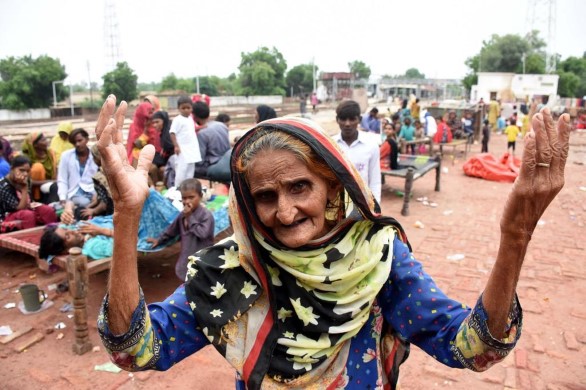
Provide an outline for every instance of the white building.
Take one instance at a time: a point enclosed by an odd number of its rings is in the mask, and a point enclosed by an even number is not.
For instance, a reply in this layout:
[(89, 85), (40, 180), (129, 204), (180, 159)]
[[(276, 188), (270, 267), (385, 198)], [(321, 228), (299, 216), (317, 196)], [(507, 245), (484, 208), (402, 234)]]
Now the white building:
[(499, 99), (505, 102), (513, 102), (519, 100), (531, 99), (536, 96), (549, 96), (551, 102), (557, 94), (559, 76), (554, 74), (522, 74), (491, 72), (478, 72), (478, 85), (471, 86), (471, 102), (478, 102), (482, 97), (486, 103), (492, 99)]

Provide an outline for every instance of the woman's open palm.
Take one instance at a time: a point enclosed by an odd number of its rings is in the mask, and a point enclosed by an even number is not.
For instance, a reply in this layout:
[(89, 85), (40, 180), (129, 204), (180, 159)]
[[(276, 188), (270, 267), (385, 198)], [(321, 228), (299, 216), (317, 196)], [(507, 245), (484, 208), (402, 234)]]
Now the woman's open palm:
[(110, 95), (103, 104), (96, 126), (95, 130), (98, 141), (98, 149), (101, 155), (102, 167), (107, 177), (115, 209), (122, 212), (140, 211), (144, 202), (148, 195), (148, 171), (155, 152), (152, 145), (146, 145), (141, 151), (136, 169), (128, 162), (126, 149), (123, 143), (122, 131), (127, 107), (126, 101), (122, 101), (116, 110), (116, 96)]

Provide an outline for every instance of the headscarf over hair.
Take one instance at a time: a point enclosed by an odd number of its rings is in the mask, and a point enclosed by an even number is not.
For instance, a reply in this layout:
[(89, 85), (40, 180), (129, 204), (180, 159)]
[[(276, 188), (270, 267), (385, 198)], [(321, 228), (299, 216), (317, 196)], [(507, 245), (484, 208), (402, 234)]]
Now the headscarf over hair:
[[(266, 120), (245, 134), (234, 147), (231, 160), (232, 184), (230, 195), (230, 214), (235, 234), (213, 247), (198, 252), (189, 263), (186, 285), (186, 297), (202, 329), (212, 344), (241, 373), (249, 389), (258, 389), (262, 383), (283, 385), (285, 381), (295, 380), (296, 387), (302, 388), (319, 382), (325, 388), (333, 384), (345, 367), (351, 338), (358, 333), (368, 319), (375, 298), (389, 277), (393, 252), (394, 235), (407, 242), (403, 229), (396, 220), (376, 214), (374, 198), (358, 173), (334, 141), (312, 122), (295, 118)], [(274, 133), (279, 131), (300, 140), (328, 165), (342, 185), (343, 216), (326, 236), (311, 241), (302, 247), (294, 249), (285, 247), (260, 221), (244, 174), (238, 171), (237, 162), (244, 151), (263, 133)]]
[(174, 153), (174, 147), (173, 143), (171, 139), (169, 129), (170, 131), (171, 123), (168, 113), (165, 111), (157, 111), (152, 115), (151, 119), (161, 119), (163, 122), (163, 127), (160, 134), (161, 144), (162, 149), (164, 150), (166, 154), (170, 155)]
[(22, 145), (22, 151), (31, 161), (31, 165), (37, 163), (41, 163), (45, 170), (45, 179), (50, 180), (55, 178), (56, 174), (56, 159), (54, 153), (51, 149), (47, 149), (46, 156), (41, 160), (37, 154), (35, 149), (35, 145), (39, 140), (43, 138), (44, 133), (40, 131), (31, 131), (25, 138)]
[(262, 122), (269, 119), (277, 118), (277, 116), (276, 112), (272, 107), (265, 105), (261, 105), (257, 106), (256, 110), (258, 114), (258, 122)]
[(135, 141), (140, 135), (144, 133), (146, 124), (149, 118), (149, 113), (152, 109), (153, 105), (149, 102), (142, 102), (137, 108), (134, 114), (133, 120), (130, 126), (126, 146), (128, 159), (132, 163), (132, 151)]
[(151, 103), (152, 106), (155, 111), (159, 111), (160, 109), (160, 103), (158, 98), (154, 95), (148, 95), (143, 99)]
[(68, 135), (72, 132), (73, 128), (73, 124), (71, 122), (67, 121), (64, 121), (59, 123), (57, 128), (57, 132), (64, 132), (68, 134)]

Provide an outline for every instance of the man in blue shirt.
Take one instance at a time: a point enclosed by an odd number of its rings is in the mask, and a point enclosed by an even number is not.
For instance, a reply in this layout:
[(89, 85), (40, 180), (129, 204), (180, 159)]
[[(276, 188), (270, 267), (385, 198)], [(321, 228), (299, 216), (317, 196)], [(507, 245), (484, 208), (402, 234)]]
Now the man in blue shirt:
[(362, 115), (361, 126), (365, 131), (380, 134), (380, 121), (378, 118), (378, 109), (375, 107), (370, 110), (369, 115)]

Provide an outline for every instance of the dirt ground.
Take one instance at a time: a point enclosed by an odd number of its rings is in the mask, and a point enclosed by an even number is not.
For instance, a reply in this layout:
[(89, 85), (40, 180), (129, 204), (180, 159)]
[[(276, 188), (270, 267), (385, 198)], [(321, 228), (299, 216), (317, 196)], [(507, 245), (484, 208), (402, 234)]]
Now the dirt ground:
[[(585, 229), (586, 215), (586, 134), (574, 134), (564, 188), (543, 217), (530, 245), (518, 290), (524, 313), (523, 335), (515, 351), (501, 364), (481, 374), (444, 367), (413, 345), (411, 356), (402, 367), (402, 389), (448, 388), (461, 389), (586, 389), (585, 327), (586, 313), (583, 303), (586, 296)], [(109, 362), (98, 337), (95, 324), (99, 306), (106, 290), (108, 272), (90, 276), (88, 307), (91, 343), (101, 349), (81, 356), (75, 355), (71, 348), (74, 338), (73, 320), (58, 309), (71, 300), (68, 293), (60, 294), (47, 286), (65, 280), (64, 272), (48, 275), (37, 269), (31, 258), (12, 252), (0, 252), (0, 325), (9, 325), (14, 332), (27, 325), (33, 326), (33, 331), (5, 345), (0, 344), (0, 375), (3, 389), (136, 389), (151, 388), (230, 389), (234, 387), (234, 370), (210, 347), (179, 363), (167, 372), (119, 373), (96, 371), (95, 366)], [(462, 172), (463, 158), (458, 154), (456, 158), (444, 157), (440, 192), (434, 192), (434, 175), (430, 174), (415, 182), (410, 217), (401, 217), (402, 198), (396, 195), (396, 189), (402, 189), (403, 180), (388, 179), (383, 190), (382, 212), (397, 217), (405, 228), (417, 257), (447, 295), (473, 306), (487, 279), (498, 249), (500, 214), (511, 184), (490, 182), (467, 177)], [(173, 266), (178, 250), (177, 245), (163, 252), (139, 259), (139, 277), (148, 302), (160, 300), (172, 292), (179, 282), (174, 275)], [(16, 291), (20, 283), (37, 283), (55, 304), (41, 313), (25, 316), (17, 308), (5, 309), (7, 303), (21, 301)], [(500, 157), (506, 146), (506, 137), (496, 135), (491, 140), (490, 151)], [(44, 334), (43, 339), (20, 354), (14, 347), (37, 333)], [(417, 201), (421, 196), (438, 205), (434, 208)], [(67, 324), (65, 329), (53, 329), (59, 321)], [(472, 154), (479, 152), (481, 145), (473, 145)], [(447, 257), (460, 253), (459, 260)], [(424, 228), (413, 227), (418, 220)]]

